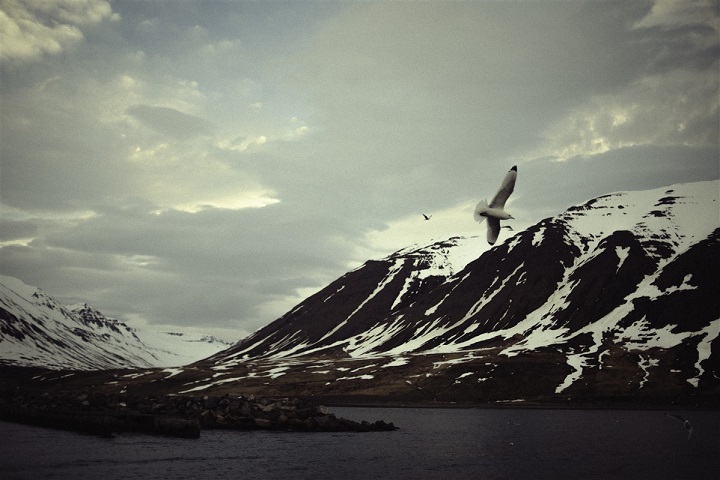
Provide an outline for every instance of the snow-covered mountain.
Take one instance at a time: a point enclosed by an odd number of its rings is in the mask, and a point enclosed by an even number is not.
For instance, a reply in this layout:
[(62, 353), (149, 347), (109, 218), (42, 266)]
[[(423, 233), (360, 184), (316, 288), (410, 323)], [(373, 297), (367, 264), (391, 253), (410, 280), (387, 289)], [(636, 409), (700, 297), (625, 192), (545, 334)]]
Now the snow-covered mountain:
[(229, 346), (226, 342), (198, 334), (177, 334), (137, 330), (117, 320), (108, 318), (85, 303), (65, 307), (37, 288), (27, 285), (14, 277), (0, 276), (0, 364), (80, 370), (161, 367), (184, 365), (216, 353)]
[(299, 304), (284, 316), (214, 357), (199, 363), (216, 374), (185, 383), (186, 391), (199, 391), (229, 385), (247, 389), (262, 385), (284, 385), (277, 393), (325, 395), (415, 395), (433, 398), (500, 400), (559, 395), (597, 397), (650, 396), (666, 398), (720, 391), (720, 183), (710, 181), (637, 192), (620, 192), (593, 199), (522, 231), (475, 258), (482, 238), (454, 238), (421, 248), (403, 250), (386, 258), (365, 263)]

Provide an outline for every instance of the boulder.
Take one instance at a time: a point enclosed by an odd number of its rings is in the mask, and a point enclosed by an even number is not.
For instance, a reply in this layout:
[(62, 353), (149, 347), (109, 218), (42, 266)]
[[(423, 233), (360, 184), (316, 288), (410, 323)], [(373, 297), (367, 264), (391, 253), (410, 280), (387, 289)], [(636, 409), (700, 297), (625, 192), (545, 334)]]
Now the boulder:
[(259, 428), (264, 429), (270, 429), (274, 427), (274, 423), (269, 420), (261, 418), (255, 418), (254, 421), (254, 425)]

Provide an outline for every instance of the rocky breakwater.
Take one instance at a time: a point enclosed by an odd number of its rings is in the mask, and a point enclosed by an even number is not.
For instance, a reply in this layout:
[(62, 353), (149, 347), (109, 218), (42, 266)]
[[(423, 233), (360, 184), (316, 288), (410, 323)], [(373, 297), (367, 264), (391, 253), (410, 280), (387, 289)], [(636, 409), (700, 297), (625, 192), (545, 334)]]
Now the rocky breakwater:
[(359, 422), (337, 417), (324, 406), (312, 404), (298, 399), (278, 398), (233, 397), (229, 396), (219, 397), (209, 397), (202, 397), (203, 404), (199, 417), (203, 429), (219, 428), (240, 429), (262, 429), (296, 431), (351, 431), (356, 432), (391, 431), (396, 429), (394, 424), (379, 420), (372, 423), (365, 421)]
[(48, 394), (18, 394), (0, 399), (0, 419), (4, 420), (105, 435), (124, 432), (135, 432), (191, 438), (198, 438), (202, 429), (268, 430), (314, 432), (367, 432), (396, 430), (394, 424), (379, 420), (374, 422), (356, 421), (336, 417), (325, 407), (296, 399), (243, 397), (177, 396), (111, 395), (84, 391), (78, 393)]

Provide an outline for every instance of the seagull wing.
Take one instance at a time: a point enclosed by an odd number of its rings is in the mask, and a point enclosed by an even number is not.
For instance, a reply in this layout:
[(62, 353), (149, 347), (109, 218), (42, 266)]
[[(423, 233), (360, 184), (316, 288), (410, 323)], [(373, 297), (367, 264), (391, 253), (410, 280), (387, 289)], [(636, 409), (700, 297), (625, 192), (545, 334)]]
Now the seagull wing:
[(493, 198), (489, 206), (491, 208), (503, 208), (507, 200), (512, 193), (513, 192), (517, 175), (517, 167), (514, 165), (504, 178), (500, 188)]
[(692, 433), (692, 426), (688, 420), (683, 417), (679, 415), (666, 413), (665, 415), (669, 417), (677, 420), (683, 423), (685, 428), (688, 433), (688, 439), (689, 441)]
[(679, 415), (666, 413), (665, 415), (671, 418), (673, 418), (683, 423), (687, 422), (686, 421), (686, 419)]
[(496, 218), (488, 216), (487, 219), (487, 240), (490, 245), (492, 245), (496, 242), (500, 232), (500, 220)]

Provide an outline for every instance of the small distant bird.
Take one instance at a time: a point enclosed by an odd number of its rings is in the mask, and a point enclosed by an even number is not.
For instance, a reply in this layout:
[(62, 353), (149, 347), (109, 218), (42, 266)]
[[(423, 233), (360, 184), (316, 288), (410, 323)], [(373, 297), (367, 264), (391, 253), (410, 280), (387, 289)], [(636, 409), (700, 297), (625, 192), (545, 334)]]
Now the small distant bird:
[(487, 241), (492, 246), (497, 240), (500, 230), (500, 220), (514, 219), (514, 217), (504, 210), (505, 203), (514, 190), (515, 183), (517, 175), (517, 167), (514, 165), (506, 175), (502, 183), (500, 188), (489, 204), (486, 200), (479, 202), (475, 208), (474, 213), (474, 217), (477, 222), (482, 223), (486, 218), (488, 223), (487, 228)]
[(692, 426), (689, 421), (681, 416), (678, 415), (665, 413), (665, 415), (669, 417), (677, 420), (683, 423), (685, 428), (688, 433), (688, 440), (690, 440), (690, 437), (692, 433)]
[(425, 220), (430, 220), (432, 217), (432, 215), (427, 215), (423, 213), (423, 216)]

